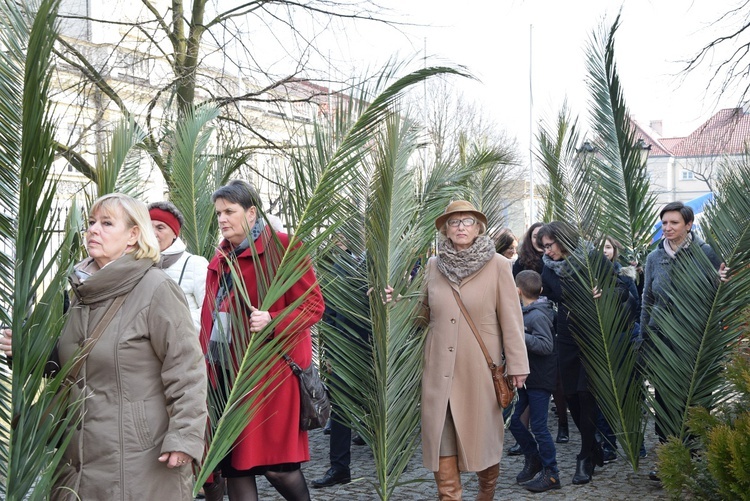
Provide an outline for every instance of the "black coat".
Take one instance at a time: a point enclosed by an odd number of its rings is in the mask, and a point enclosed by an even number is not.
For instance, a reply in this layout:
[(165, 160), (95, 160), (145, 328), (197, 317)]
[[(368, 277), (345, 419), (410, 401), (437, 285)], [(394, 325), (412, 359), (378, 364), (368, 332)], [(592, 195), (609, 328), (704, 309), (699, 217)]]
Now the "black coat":
[[(588, 380), (584, 366), (581, 360), (581, 353), (576, 337), (581, 338), (580, 333), (576, 332), (574, 323), (570, 321), (575, 312), (569, 311), (566, 297), (568, 293), (566, 289), (570, 288), (575, 279), (571, 274), (569, 262), (564, 263), (554, 262), (544, 255), (545, 266), (542, 272), (543, 294), (557, 304), (557, 320), (556, 325), (557, 335), (558, 359), (564, 394), (569, 395), (579, 392), (590, 391), (588, 387)], [(599, 252), (593, 251), (589, 256), (589, 261), (610, 270), (614, 276), (615, 272), (613, 265)], [(626, 303), (630, 298), (630, 294), (626, 285), (618, 279), (617, 284), (617, 291), (621, 298), (621, 302)], [(553, 270), (552, 266), (562, 266), (559, 274)]]

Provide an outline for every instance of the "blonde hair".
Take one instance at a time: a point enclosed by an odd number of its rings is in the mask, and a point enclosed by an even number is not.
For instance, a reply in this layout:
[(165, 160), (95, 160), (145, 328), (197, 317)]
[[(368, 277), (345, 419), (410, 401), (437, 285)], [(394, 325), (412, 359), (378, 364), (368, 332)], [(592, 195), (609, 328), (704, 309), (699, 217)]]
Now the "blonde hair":
[(102, 196), (95, 201), (90, 210), (91, 215), (101, 211), (113, 217), (116, 208), (120, 208), (125, 218), (124, 222), (128, 228), (137, 227), (139, 232), (135, 250), (132, 251), (135, 259), (150, 259), (155, 262), (160, 261), (160, 249), (151, 222), (147, 207), (144, 203), (124, 194), (113, 193)]

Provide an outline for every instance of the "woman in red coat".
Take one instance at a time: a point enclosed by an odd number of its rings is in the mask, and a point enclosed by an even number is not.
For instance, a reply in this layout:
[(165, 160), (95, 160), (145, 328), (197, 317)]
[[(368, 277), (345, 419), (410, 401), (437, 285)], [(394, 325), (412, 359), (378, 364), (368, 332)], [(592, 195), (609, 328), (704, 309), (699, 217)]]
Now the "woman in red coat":
[[(270, 281), (281, 258), (281, 250), (276, 246), (271, 227), (266, 226), (258, 214), (259, 198), (253, 187), (244, 181), (235, 180), (217, 190), (212, 196), (223, 240), (208, 267), (206, 290), (201, 318), (201, 343), (217, 380), (213, 383), (222, 389), (228, 364), (237, 364), (244, 354), (234, 352), (237, 341), (229, 343), (223, 334), (237, 302), (229, 262), (236, 260), (250, 301), (241, 313), (250, 332), (260, 332), (279, 314), (300, 298), (305, 297), (298, 307), (286, 314), (274, 328), (274, 332), (285, 335), (285, 352), (301, 367), (310, 366), (312, 359), (310, 327), (321, 319), (324, 308), (323, 298), (312, 267), (308, 268), (300, 280), (266, 311), (259, 310), (263, 299), (258, 290), (258, 274)], [(281, 356), (268, 376), (276, 378), (266, 391), (271, 393), (240, 435), (233, 449), (220, 464), (222, 474), (227, 480), (229, 500), (257, 500), (256, 475), (264, 475), (286, 500), (302, 501), (311, 499), (300, 464), (310, 459), (307, 432), (300, 430), (299, 388), (297, 379)], [(276, 233), (284, 249), (288, 246), (289, 238), (286, 234)], [(255, 247), (256, 259), (251, 245)]]

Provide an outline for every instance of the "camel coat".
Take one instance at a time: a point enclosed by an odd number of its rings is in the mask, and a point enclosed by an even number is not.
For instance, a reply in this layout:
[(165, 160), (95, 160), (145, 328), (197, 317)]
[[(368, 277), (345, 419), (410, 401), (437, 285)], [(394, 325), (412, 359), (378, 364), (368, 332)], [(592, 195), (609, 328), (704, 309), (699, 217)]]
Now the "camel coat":
[(459, 287), (451, 282), (438, 270), (436, 256), (428, 261), (426, 272), (426, 297), (424, 302), (429, 308), (429, 328), (425, 345), (422, 385), (422, 435), (423, 461), (426, 468), (432, 471), (438, 471), (440, 440), (449, 403), (456, 429), (459, 467), (461, 471), (481, 471), (500, 462), (504, 435), (502, 411), (496, 400), (490, 372), (478, 343), (455, 300), (451, 288), (457, 289), (494, 362), (501, 361), (501, 335), (507, 359), (508, 373), (512, 375), (529, 374), (529, 368), (525, 343), (522, 312), (511, 270), (511, 261), (497, 253), (482, 269), (464, 279)]

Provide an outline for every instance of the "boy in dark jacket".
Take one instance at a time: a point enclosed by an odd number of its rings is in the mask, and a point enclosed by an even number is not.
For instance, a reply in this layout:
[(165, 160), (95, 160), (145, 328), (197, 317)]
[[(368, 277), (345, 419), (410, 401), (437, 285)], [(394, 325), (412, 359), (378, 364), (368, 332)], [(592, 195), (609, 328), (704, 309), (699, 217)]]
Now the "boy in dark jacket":
[[(525, 457), (524, 469), (517, 475), (517, 482), (531, 492), (540, 492), (561, 488), (557, 466), (555, 445), (547, 425), (547, 420), (550, 397), (556, 386), (557, 366), (553, 329), (554, 310), (550, 301), (540, 296), (542, 289), (542, 280), (540, 274), (532, 270), (525, 270), (516, 275), (516, 284), (522, 304), (526, 344), (530, 367), (530, 372), (524, 388), (518, 388), (518, 399), (509, 429), (520, 446)], [(520, 416), (528, 406), (529, 410), (531, 432), (521, 423)]]

